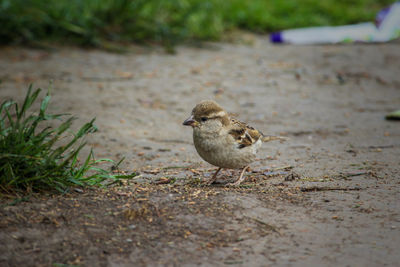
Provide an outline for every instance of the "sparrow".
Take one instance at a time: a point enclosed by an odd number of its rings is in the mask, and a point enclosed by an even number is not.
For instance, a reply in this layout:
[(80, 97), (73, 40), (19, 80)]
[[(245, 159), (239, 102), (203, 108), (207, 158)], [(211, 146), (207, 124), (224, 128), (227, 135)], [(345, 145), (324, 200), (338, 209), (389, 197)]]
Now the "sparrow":
[(184, 121), (183, 125), (193, 127), (193, 140), (195, 148), (202, 159), (215, 166), (219, 167), (212, 177), (205, 183), (212, 184), (216, 179), (217, 175), (222, 168), (237, 169), (242, 169), (238, 179), (227, 185), (238, 186), (244, 179), (244, 174), (250, 163), (255, 161), (257, 152), (263, 142), (267, 142), (273, 140), (282, 140), (285, 138), (274, 136), (266, 136), (261, 132), (243, 122), (237, 120), (233, 118), (218, 104), (211, 100), (204, 100), (195, 106), (192, 111), (191, 116)]

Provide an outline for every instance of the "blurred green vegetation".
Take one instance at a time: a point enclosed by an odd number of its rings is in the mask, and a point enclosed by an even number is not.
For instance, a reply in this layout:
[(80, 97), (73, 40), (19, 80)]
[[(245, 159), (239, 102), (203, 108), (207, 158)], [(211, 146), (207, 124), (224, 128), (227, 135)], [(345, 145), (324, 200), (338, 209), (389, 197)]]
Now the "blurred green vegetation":
[(186, 40), (220, 40), (225, 33), (237, 29), (242, 29), (262, 33), (291, 28), (322, 25), (337, 25), (354, 23), (373, 20), (377, 11), (393, 2), (393, 0), (297, 0), (165, 0), (0, 0), (0, 44), (26, 44), (44, 41), (53, 41), (91, 46), (105, 47), (107, 43), (120, 42), (158, 43), (167, 46), (171, 46)]

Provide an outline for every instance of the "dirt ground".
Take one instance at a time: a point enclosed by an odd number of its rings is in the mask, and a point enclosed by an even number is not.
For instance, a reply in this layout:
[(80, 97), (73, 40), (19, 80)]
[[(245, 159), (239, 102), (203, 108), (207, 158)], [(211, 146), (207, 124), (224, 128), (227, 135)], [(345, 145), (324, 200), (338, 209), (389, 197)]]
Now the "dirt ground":
[[(231, 266), (398, 266), (400, 259), (400, 122), (384, 120), (385, 113), (400, 109), (400, 42), (378, 45), (303, 46), (272, 46), (265, 37), (253, 37), (252, 44), (207, 44), (202, 47), (178, 47), (176, 55), (168, 55), (159, 49), (135, 48), (129, 54), (114, 54), (102, 51), (60, 47), (50, 51), (7, 47), (0, 49), (0, 101), (10, 98), (22, 100), (29, 83), (46, 89), (53, 81), (51, 112), (71, 113), (79, 117), (77, 127), (95, 116), (99, 131), (91, 135), (88, 141), (98, 158), (125, 159), (120, 169), (141, 174), (132, 180), (112, 188), (69, 193), (65, 195), (36, 195), (16, 200), (3, 199), (0, 209), (0, 266)], [(242, 187), (234, 188), (223, 186), (240, 175), (238, 170), (221, 171), (217, 185), (205, 186), (200, 182), (210, 177), (215, 169), (198, 156), (192, 144), (192, 130), (181, 124), (196, 103), (204, 99), (214, 99), (239, 118), (267, 134), (287, 136), (289, 140), (283, 143), (273, 142), (264, 144)]]

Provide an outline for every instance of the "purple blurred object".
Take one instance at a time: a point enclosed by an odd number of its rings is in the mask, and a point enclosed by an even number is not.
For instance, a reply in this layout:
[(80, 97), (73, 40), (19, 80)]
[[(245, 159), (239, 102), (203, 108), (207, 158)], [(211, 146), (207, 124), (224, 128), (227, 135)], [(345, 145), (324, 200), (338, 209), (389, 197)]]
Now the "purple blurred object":
[(270, 36), (270, 41), (274, 43), (282, 43), (283, 41), (281, 32), (273, 32), (275, 33), (271, 33)]
[(390, 5), (389, 7), (387, 7), (379, 11), (377, 15), (376, 14), (375, 23), (376, 27), (379, 28), (382, 22), (390, 11), (391, 7)]

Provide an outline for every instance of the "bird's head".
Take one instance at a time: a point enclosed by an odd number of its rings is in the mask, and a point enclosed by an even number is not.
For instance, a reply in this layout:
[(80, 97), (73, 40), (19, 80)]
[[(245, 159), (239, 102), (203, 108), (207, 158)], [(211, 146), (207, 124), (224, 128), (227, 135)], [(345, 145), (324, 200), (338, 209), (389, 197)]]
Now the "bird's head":
[(195, 106), (192, 111), (191, 116), (184, 121), (182, 125), (191, 126), (194, 128), (206, 128), (204, 127), (211, 128), (220, 127), (224, 125), (229, 125), (229, 118), (227, 112), (220, 106), (215, 102), (211, 100), (204, 100)]

